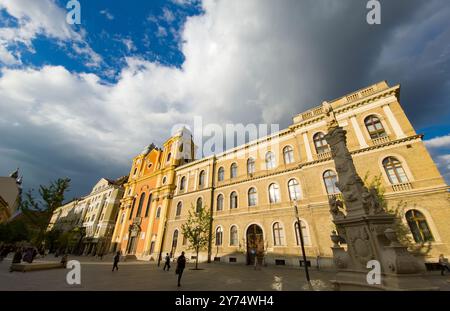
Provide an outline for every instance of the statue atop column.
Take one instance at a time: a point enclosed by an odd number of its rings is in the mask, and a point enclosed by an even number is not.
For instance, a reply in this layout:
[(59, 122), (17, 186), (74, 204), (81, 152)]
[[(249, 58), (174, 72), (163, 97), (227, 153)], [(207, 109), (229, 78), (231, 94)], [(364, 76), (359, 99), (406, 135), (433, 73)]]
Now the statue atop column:
[[(330, 104), (324, 102), (323, 108), (327, 118), (328, 133), (324, 136), (330, 147), (338, 177), (336, 184), (342, 194), (343, 202), (334, 197), (329, 199), (330, 211), (337, 230), (332, 233), (331, 238), (334, 243), (332, 248), (334, 261), (338, 270), (334, 283), (337, 289), (373, 290), (408, 289), (434, 289), (419, 275), (425, 268), (423, 263), (408, 252), (406, 247), (400, 244), (395, 232), (395, 216), (388, 213), (381, 204), (375, 188), (367, 188), (357, 172), (346, 142), (346, 131), (338, 125), (335, 114)], [(381, 269), (381, 284), (371, 286), (367, 281), (367, 263), (372, 260), (379, 262)], [(340, 244), (346, 242), (347, 248), (343, 248)]]

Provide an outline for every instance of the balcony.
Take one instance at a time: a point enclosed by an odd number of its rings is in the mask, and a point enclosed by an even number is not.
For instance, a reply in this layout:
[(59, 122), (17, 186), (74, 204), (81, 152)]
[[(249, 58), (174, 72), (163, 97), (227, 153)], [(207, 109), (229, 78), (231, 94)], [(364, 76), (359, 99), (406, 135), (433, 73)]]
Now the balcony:
[(372, 139), (373, 146), (374, 145), (381, 145), (386, 143), (390, 141), (390, 138), (387, 136), (382, 136), (384, 137), (380, 137)]
[(319, 160), (323, 160), (326, 159), (331, 158), (331, 153), (328, 149), (328, 151), (325, 151), (317, 154), (317, 156)]
[(344, 200), (342, 194), (343, 193), (338, 192), (340, 193), (328, 194), (328, 198), (329, 200), (333, 197), (337, 197), (335, 198), (343, 202)]
[(409, 182), (405, 182), (407, 183), (401, 183), (392, 185), (392, 188), (393, 192), (397, 192), (404, 191), (412, 190), (412, 184)]

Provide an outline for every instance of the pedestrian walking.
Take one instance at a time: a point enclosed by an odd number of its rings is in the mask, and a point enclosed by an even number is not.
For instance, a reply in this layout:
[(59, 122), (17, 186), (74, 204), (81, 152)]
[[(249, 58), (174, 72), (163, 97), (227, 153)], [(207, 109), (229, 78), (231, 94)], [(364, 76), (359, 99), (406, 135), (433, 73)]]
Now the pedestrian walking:
[(178, 287), (182, 286), (181, 285), (180, 283), (182, 276), (183, 272), (185, 268), (186, 263), (186, 259), (184, 255), (184, 253), (185, 255), (184, 250), (178, 258), (177, 261), (176, 273), (178, 276)]
[(170, 269), (170, 257), (168, 253), (166, 253), (165, 260), (165, 264), (163, 269), (165, 272), (166, 268), (167, 266), (167, 271), (171, 270)]
[(64, 254), (61, 259), (61, 265), (65, 268), (67, 267), (68, 255), (66, 254)]
[(114, 257), (114, 261), (112, 271), (120, 269), (118, 267), (118, 264), (120, 260), (120, 251), (117, 251), (116, 255)]
[(448, 259), (445, 258), (443, 254), (440, 254), (439, 259), (439, 261), (438, 261), (441, 267), (441, 275), (444, 276), (446, 269), (449, 273), (450, 271), (450, 269)]

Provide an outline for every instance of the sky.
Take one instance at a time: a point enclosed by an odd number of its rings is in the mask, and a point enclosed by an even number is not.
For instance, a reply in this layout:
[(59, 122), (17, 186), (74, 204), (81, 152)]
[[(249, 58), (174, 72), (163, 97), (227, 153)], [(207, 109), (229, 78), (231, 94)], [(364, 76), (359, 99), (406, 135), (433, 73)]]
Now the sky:
[(60, 177), (68, 177), (72, 180), (69, 198), (87, 194), (100, 177), (115, 178), (129, 173), (132, 158), (151, 142), (161, 145), (170, 135), (175, 124), (192, 124), (195, 116), (201, 117), (203, 124), (279, 124), (280, 128), (290, 126), (293, 116), (307, 109), (385, 79), (390, 85), (401, 84), (401, 104), (417, 132), (424, 134), (425, 143), (448, 184), (450, 177), (450, 8), (447, 0), (397, 0), (381, 1), (381, 25), (369, 25), (366, 21), (366, 0), (279, 0), (191, 0), (143, 1), (81, 0), (81, 25), (71, 25), (66, 22), (68, 0), (0, 0), (0, 176), (5, 176), (19, 166), (27, 190)]

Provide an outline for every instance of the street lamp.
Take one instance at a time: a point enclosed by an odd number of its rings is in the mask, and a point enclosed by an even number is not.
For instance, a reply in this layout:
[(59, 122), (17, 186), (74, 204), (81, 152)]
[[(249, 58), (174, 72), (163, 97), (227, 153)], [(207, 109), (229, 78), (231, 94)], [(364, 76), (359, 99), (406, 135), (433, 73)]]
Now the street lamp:
[(304, 244), (303, 234), (299, 217), (297, 200), (295, 200), (294, 203), (295, 213), (297, 221), (300, 239), (301, 248), (303, 259), (304, 266), (306, 277), (307, 282), (310, 284), (310, 280), (308, 268), (308, 264), (307, 264), (305, 251)]

